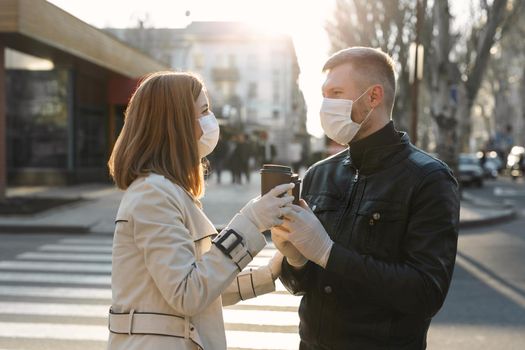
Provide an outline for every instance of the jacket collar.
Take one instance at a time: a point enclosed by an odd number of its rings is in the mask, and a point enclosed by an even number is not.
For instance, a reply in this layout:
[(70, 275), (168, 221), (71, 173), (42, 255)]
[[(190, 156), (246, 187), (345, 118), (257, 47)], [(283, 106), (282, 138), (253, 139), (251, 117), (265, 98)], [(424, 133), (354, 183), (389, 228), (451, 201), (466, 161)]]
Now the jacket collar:
[[(361, 166), (358, 170), (363, 174), (370, 174), (389, 167), (403, 159), (406, 158), (408, 149), (410, 144), (410, 138), (406, 132), (399, 132), (400, 138), (400, 142), (396, 144), (372, 148), (365, 151)], [(357, 169), (351, 157), (350, 148), (347, 148), (347, 155), (343, 161), (343, 165), (347, 166), (351, 166)]]

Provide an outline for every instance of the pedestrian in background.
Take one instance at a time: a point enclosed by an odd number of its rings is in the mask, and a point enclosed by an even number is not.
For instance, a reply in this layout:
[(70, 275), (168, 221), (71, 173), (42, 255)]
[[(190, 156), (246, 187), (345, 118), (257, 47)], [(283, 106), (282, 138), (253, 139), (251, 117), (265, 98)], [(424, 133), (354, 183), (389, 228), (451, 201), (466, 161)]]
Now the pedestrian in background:
[(145, 349), (193, 349), (227, 349), (222, 313), (222, 306), (275, 290), (274, 280), (279, 276), (282, 256), (277, 253), (267, 265), (253, 271), (241, 272), (267, 243), (262, 232), (283, 221), (279, 218), (291, 209), (284, 207), (294, 199), (290, 196), (278, 197), (292, 188), (293, 184), (280, 185), (264, 196), (254, 199), (244, 206), (219, 235), (203, 211), (199, 200), (204, 194), (202, 158), (213, 152), (219, 137), (219, 126), (210, 108), (203, 83), (193, 75), (186, 73), (160, 72), (150, 76), (142, 82), (130, 100), (125, 116), (125, 123), (109, 161), (110, 172), (117, 186), (125, 192), (117, 213), (112, 256), (112, 304), (109, 314), (109, 336), (108, 349), (120, 350)]

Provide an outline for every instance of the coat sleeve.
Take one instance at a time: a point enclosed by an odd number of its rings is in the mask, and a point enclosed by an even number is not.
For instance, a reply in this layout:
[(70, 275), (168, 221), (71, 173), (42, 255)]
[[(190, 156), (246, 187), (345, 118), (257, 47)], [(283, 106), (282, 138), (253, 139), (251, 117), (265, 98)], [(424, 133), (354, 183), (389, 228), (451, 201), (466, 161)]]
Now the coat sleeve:
[(275, 291), (275, 283), (272, 277), (271, 271), (268, 266), (262, 266), (257, 269), (250, 268), (245, 270), (238, 274), (231, 284), (226, 289), (222, 294), (222, 304), (226, 306), (235, 304), (240, 301), (252, 298)]
[[(184, 219), (180, 205), (175, 196), (164, 189), (155, 184), (144, 182), (137, 189), (140, 199), (135, 204), (131, 214), (134, 239), (137, 247), (143, 255), (146, 267), (152, 279), (165, 299), (175, 311), (183, 315), (192, 316), (199, 313), (216, 300), (227, 287), (232, 283), (239, 271), (237, 265), (214, 245), (197, 261), (193, 236), (184, 224)], [(243, 243), (253, 257), (267, 244), (264, 237), (248, 219), (238, 215), (228, 226), (243, 236)]]
[(405, 258), (403, 262), (388, 262), (366, 255), (362, 255), (354, 250), (335, 243), (332, 248), (326, 270), (340, 277), (344, 287), (348, 290), (357, 290), (381, 305), (408, 314), (413, 314), (425, 317), (432, 317), (442, 306), (450, 284), (456, 256), (459, 216), (459, 199), (456, 181), (447, 170), (439, 170), (427, 175), (423, 180), (414, 196), (410, 207), (411, 213), (402, 246)]

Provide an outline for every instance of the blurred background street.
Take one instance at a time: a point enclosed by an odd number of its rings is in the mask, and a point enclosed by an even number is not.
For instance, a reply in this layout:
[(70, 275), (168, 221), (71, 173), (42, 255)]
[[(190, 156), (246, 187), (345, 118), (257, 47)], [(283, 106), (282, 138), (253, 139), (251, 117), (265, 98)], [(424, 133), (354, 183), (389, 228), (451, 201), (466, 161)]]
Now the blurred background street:
[[(397, 130), (408, 132), (412, 143), (449, 164), (462, 187), (460, 236), (456, 267), (446, 304), (430, 325), (428, 349), (465, 350), (525, 350), (525, 40), (525, 0), (396, 0), (285, 0), (179, 0), (173, 3), (161, 0), (0, 0), (0, 350), (104, 349), (108, 335), (107, 314), (111, 299), (111, 250), (115, 216), (122, 194), (111, 182), (106, 163), (124, 123), (124, 113), (130, 97), (143, 76), (161, 70), (193, 71), (202, 77), (221, 128), (221, 138), (215, 151), (207, 158), (211, 167), (203, 209), (218, 229), (225, 226), (235, 213), (260, 191), (260, 167), (267, 162), (290, 166), (301, 175), (314, 163), (344, 149), (324, 135), (319, 116), (323, 63), (334, 52), (350, 46), (379, 47), (396, 61), (397, 85), (396, 100), (392, 116)], [(274, 293), (227, 308), (224, 312), (229, 349), (298, 349), (298, 308), (300, 298), (290, 295), (280, 283)], [(263, 265), (275, 250), (270, 240), (267, 246), (254, 260), (251, 266)]]

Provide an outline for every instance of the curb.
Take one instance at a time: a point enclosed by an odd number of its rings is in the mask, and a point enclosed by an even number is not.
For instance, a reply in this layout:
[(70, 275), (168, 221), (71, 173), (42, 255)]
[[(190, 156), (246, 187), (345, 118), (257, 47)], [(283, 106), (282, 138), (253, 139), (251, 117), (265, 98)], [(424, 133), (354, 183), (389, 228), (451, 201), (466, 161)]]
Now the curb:
[(516, 218), (517, 217), (517, 213), (515, 209), (511, 209), (505, 211), (498, 215), (495, 215), (480, 219), (468, 220), (464, 220), (459, 222), (459, 228), (471, 228), (483, 226), (492, 225), (500, 223), (507, 222)]

